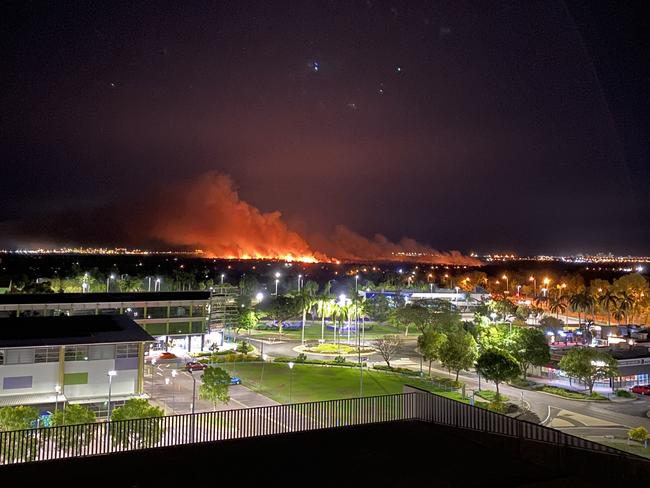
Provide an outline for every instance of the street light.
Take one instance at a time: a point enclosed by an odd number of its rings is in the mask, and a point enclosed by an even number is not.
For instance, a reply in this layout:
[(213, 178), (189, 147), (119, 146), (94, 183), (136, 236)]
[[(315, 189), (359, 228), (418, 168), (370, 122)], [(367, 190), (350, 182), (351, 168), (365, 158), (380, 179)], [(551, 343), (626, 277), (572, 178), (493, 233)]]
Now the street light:
[(256, 295), (256, 299), (258, 303), (262, 301), (264, 297), (263, 293), (259, 292)]
[(281, 275), (279, 272), (276, 272), (275, 275), (275, 294), (277, 297), (278, 293), (278, 289), (279, 279)]
[(113, 274), (111, 274), (108, 278), (107, 276), (106, 285), (106, 291), (108, 294), (109, 288), (109, 281), (115, 279), (115, 275)]
[(108, 395), (108, 413), (107, 417), (110, 422), (111, 414), (111, 403), (112, 385), (112, 381), (113, 377), (117, 375), (117, 372), (114, 370), (108, 370), (107, 375), (109, 380)]
[(223, 285), (224, 283), (225, 274), (223, 272), (220, 276), (220, 284)]
[(55, 394), (56, 398), (55, 403), (55, 412), (58, 411), (58, 399), (61, 392), (61, 386), (58, 384), (56, 384), (55, 387)]
[(298, 277), (298, 291), (300, 294), (301, 288), (301, 284), (302, 274), (299, 274)]
[(156, 278), (154, 287), (154, 291), (160, 291), (161, 287), (161, 280), (160, 278)]
[(536, 278), (534, 276), (530, 276), (529, 279), (530, 282), (531, 280), (534, 284), (534, 296), (536, 296), (537, 295), (536, 290)]
[(288, 366), (290, 370), (290, 402), (288, 403), (292, 403), (292, 370), (293, 372), (294, 363), (289, 361)]
[(506, 293), (509, 293), (509, 280), (508, 276), (504, 274), (502, 277), (506, 282)]

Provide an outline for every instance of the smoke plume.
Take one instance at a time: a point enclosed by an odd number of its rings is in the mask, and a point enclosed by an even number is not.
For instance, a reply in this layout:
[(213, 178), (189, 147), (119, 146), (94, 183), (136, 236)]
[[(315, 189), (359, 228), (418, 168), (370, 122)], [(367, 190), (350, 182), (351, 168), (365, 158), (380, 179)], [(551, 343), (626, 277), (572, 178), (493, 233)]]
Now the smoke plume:
[(360, 262), (367, 261), (413, 261), (430, 263), (475, 265), (481, 263), (456, 252), (443, 253), (407, 238), (394, 243), (378, 233), (370, 240), (342, 226), (337, 226), (333, 233), (313, 235), (307, 239), (288, 227), (279, 211), (265, 213), (240, 198), (230, 177), (216, 172), (209, 172), (194, 179), (159, 187), (121, 203), (91, 210), (77, 209), (54, 215), (43, 213), (21, 221), (0, 225), (0, 230), (15, 247), (32, 247), (25, 243), (37, 243), (41, 246), (53, 245), (138, 246), (177, 250), (200, 249), (209, 257), (240, 259), (275, 259), (311, 262), (336, 260)]

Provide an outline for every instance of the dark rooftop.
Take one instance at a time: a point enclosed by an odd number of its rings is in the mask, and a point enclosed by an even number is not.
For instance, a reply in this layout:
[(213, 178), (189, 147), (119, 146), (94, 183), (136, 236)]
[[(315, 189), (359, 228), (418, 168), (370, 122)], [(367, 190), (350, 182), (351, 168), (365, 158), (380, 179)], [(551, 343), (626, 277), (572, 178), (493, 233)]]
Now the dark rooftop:
[(86, 316), (23, 317), (9, 318), (0, 319), (0, 348), (67, 345), (154, 341), (154, 339), (129, 317), (122, 315), (90, 315)]
[(119, 293), (66, 293), (22, 294), (0, 294), (0, 304), (44, 304), (77, 303), (120, 302), (130, 302), (145, 301), (149, 302), (162, 301), (195, 300), (206, 300), (210, 298), (210, 291), (178, 291), (176, 292), (141, 292)]

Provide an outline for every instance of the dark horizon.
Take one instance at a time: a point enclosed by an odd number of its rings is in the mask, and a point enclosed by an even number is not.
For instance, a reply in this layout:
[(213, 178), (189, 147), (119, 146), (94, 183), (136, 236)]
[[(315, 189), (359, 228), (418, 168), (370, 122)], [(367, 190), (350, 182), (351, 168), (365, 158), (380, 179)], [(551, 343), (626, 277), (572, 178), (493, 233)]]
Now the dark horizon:
[(609, 252), (636, 255), (650, 255), (650, 169), (648, 62), (644, 53), (646, 8), (638, 5), (596, 6), (582, 2), (462, 4), (366, 2), (294, 3), (242, 2), (212, 5), (163, 3), (118, 5), (8, 3), (3, 6), (4, 43), (1, 145), (4, 171), (0, 183), (0, 246), (13, 248), (32, 243), (179, 248), (208, 242), (219, 253), (275, 252), (287, 243), (297, 253), (377, 257), (396, 250), (512, 252), (522, 255)]

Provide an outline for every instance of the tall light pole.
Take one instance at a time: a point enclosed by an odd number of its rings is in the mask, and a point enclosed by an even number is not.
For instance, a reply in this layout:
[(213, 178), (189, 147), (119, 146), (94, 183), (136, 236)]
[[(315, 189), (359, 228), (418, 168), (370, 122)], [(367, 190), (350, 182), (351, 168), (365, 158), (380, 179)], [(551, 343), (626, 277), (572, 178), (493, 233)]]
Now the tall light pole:
[(260, 393), (262, 390), (263, 382), (263, 378), (265, 366), (265, 364), (268, 359), (268, 355), (264, 353), (262, 353), (262, 360), (263, 360), (261, 373), (260, 380)]
[(109, 281), (115, 279), (115, 275), (113, 274), (111, 274), (106, 280), (106, 291), (108, 294), (109, 290)]
[(456, 306), (458, 306), (458, 295), (459, 287), (457, 286), (455, 287), (454, 287), (456, 292), (455, 297)]
[(279, 280), (280, 276), (281, 276), (279, 272), (276, 272), (275, 275), (275, 294), (277, 297), (278, 293), (278, 288)]
[(534, 296), (538, 295), (537, 294), (536, 289), (536, 278), (534, 276), (530, 276), (529, 279), (530, 282), (531, 280), (534, 284)]
[(58, 402), (59, 396), (61, 392), (61, 386), (58, 384), (56, 384), (55, 387), (55, 412), (58, 411)]
[(151, 292), (151, 276), (147, 277), (148, 281), (148, 292)]
[(302, 274), (299, 274), (298, 277), (298, 292), (299, 294), (301, 290), (301, 286)]
[(193, 374), (193, 370), (190, 370), (189, 373), (193, 381), (192, 398), (191, 410), (191, 414), (194, 414), (195, 412), (196, 389), (196, 379)]
[(161, 280), (160, 278), (156, 278), (155, 283), (154, 291), (161, 291)]
[(109, 370), (107, 373), (108, 378), (109, 382), (108, 391), (108, 411), (107, 416), (109, 421), (110, 421), (111, 415), (111, 405), (112, 385), (112, 381), (113, 377), (117, 375), (117, 372), (114, 370)]
[(223, 285), (224, 283), (225, 274), (223, 272), (220, 276), (220, 284)]
[(506, 282), (506, 293), (509, 293), (509, 279), (507, 275), (505, 273), (502, 277)]
[(290, 399), (289, 403), (292, 403), (292, 373), (294, 365), (294, 363), (293, 362), (289, 362), (288, 364), (290, 371)]

